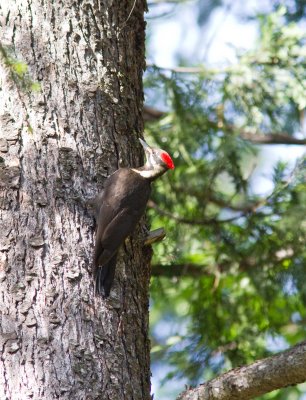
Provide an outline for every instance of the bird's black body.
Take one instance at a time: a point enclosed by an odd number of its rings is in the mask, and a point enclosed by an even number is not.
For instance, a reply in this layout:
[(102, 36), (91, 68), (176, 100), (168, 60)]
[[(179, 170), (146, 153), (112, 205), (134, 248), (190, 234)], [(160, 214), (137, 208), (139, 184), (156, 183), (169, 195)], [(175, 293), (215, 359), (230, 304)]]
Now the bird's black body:
[[(151, 182), (163, 173), (169, 168), (175, 168), (171, 159), (172, 164), (166, 164), (162, 165), (157, 162), (156, 164), (148, 163), (143, 167), (137, 169), (129, 168), (120, 168), (109, 177), (106, 181), (103, 192), (98, 198), (100, 203), (96, 236), (94, 260), (94, 274), (96, 282), (96, 292), (104, 297), (108, 297), (114, 278), (117, 253), (120, 246), (124, 241), (133, 231), (135, 227), (144, 213), (151, 191)], [(155, 150), (146, 145), (148, 149), (145, 147), (146, 152)], [(169, 157), (166, 152), (162, 152)]]
[(97, 293), (101, 293), (106, 298), (109, 294), (114, 276), (108, 276), (115, 272), (116, 257), (118, 249), (127, 236), (131, 234), (144, 212), (151, 192), (151, 182), (147, 180), (135, 172), (127, 168), (123, 168), (118, 170), (109, 177), (106, 182), (102, 197), (102, 203), (99, 212), (98, 225), (97, 229), (94, 261), (95, 265), (96, 281), (96, 287)]

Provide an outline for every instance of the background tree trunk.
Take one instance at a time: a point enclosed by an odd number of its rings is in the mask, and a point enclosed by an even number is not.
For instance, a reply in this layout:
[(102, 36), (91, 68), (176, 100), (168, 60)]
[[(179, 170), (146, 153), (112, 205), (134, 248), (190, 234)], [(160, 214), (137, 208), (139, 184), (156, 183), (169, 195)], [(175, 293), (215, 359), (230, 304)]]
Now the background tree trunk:
[(144, 67), (144, 20), (145, 0), (68, 1), (14, 0), (2, 3), (1, 30), (2, 44), (12, 46), (16, 58), (26, 62), (32, 79), (40, 82), (43, 91), (29, 94), (12, 81), (9, 68), (1, 62), (0, 128), (1, 132), (0, 146), (1, 224), (0, 234), (1, 328), (0, 398), (10, 400), (23, 399), (150, 399), (150, 385), (148, 323), (148, 295), (150, 250), (143, 249), (140, 229), (121, 251), (117, 268), (115, 287), (109, 300), (103, 301), (94, 297), (91, 270), (94, 229), (93, 219), (84, 203), (100, 190), (106, 177), (120, 166), (141, 164), (141, 152), (138, 138), (142, 131), (142, 71)]

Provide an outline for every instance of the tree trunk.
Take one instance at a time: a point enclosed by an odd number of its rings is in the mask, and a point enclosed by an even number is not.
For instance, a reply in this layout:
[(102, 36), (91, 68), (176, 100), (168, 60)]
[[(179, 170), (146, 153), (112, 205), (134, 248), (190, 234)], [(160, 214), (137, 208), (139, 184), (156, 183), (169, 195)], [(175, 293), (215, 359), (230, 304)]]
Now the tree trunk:
[(143, 101), (142, 72), (144, 65), (144, 20), (145, 0), (66, 1), (12, 0), (2, 3), (1, 32), (2, 43), (10, 54), (28, 65), (30, 78), (41, 83), (41, 92), (29, 93), (20, 82), (12, 79), (11, 66), (1, 60), (0, 85), (0, 153), (1, 217), (0, 242), (1, 328), (0, 398), (10, 400), (41, 399), (115, 399), (150, 399), (150, 385), (148, 323), (148, 295), (150, 250), (143, 248), (141, 226), (123, 248), (118, 259), (115, 283), (110, 299), (104, 301), (94, 296), (93, 281), (91, 274), (93, 249), (94, 221), (86, 206), (86, 201), (102, 189), (105, 178), (120, 166), (141, 164), (141, 151), (138, 139), (143, 129), (141, 114)]

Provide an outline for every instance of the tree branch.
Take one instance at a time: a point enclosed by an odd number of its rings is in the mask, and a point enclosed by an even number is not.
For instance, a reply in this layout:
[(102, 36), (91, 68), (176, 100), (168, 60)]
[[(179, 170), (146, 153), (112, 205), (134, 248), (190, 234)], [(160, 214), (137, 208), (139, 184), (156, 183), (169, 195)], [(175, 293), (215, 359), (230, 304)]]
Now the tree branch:
[(215, 204), (221, 208), (227, 208), (236, 212), (241, 212), (245, 214), (248, 213), (252, 213), (256, 212), (258, 208), (266, 204), (267, 200), (266, 198), (260, 199), (260, 200), (244, 204), (233, 204), (227, 201), (217, 197), (212, 194), (208, 197), (208, 201), (214, 204)]
[[(306, 138), (302, 139), (295, 138), (284, 132), (277, 132), (266, 134), (259, 132), (252, 132), (230, 125), (226, 124), (222, 121), (223, 126), (219, 126), (217, 122), (211, 121), (208, 122), (217, 128), (227, 130), (231, 132), (238, 132), (239, 136), (243, 139), (251, 142), (255, 144), (271, 144), (302, 145), (306, 145)], [(149, 122), (158, 120), (165, 116), (167, 113), (148, 106), (144, 106), (143, 115), (145, 122)], [(184, 68), (187, 70), (185, 72), (187, 73), (188, 68)]]
[(270, 357), (255, 362), (249, 365), (234, 369), (193, 389), (189, 389), (178, 396), (177, 400), (248, 400), (280, 388), (298, 384), (306, 381), (306, 340), (288, 350)]
[[(152, 264), (152, 276), (173, 278), (185, 276), (188, 277), (215, 276), (217, 270), (220, 274), (228, 270), (230, 263), (226, 261), (216, 264), (212, 266), (208, 266), (204, 264), (196, 264), (189, 262), (177, 264)], [(276, 251), (276, 253), (268, 255), (268, 259), (272, 262), (271, 268), (275, 267), (276, 262), (280, 263), (289, 258), (293, 256), (294, 252), (292, 248), (289, 247)], [(238, 267), (239, 271), (244, 272), (256, 268), (257, 264), (257, 259), (253, 257), (249, 257), (243, 259), (238, 262), (239, 263)]]
[(147, 63), (147, 68), (154, 68), (161, 71), (164, 70), (169, 71), (174, 73), (187, 74), (195, 74), (204, 73), (208, 74), (213, 75), (220, 73), (220, 75), (223, 71), (224, 70), (213, 69), (209, 69), (202, 66), (194, 67), (179, 67), (181, 66), (169, 68), (171, 67), (164, 67), (158, 66), (154, 64)]
[(169, 278), (185, 276), (190, 277), (200, 277), (204, 275), (214, 275), (208, 268), (202, 265), (195, 264), (189, 263), (184, 264), (166, 265), (156, 264), (152, 265), (152, 276), (161, 277), (167, 277)]
[(171, 213), (158, 207), (156, 203), (151, 200), (149, 200), (148, 205), (148, 207), (155, 209), (160, 215), (163, 215), (168, 217), (178, 222), (183, 223), (189, 225), (215, 225), (232, 222), (242, 217), (244, 217), (244, 215), (242, 214), (225, 219), (219, 220), (215, 218), (209, 218), (199, 219), (195, 220), (182, 217), (179, 216)]
[[(222, 273), (228, 270), (229, 266), (228, 262), (214, 264), (213, 267), (202, 264), (185, 263), (179, 264), (152, 264), (152, 276), (159, 277), (173, 278), (182, 277), (189, 277), (216, 276), (217, 273)], [(239, 271), (246, 271), (252, 268), (256, 267), (256, 261), (251, 259), (244, 259), (239, 262)], [(279, 260), (285, 259), (286, 257), (282, 258), (279, 258)]]
[(264, 134), (256, 133), (254, 134), (250, 132), (244, 131), (240, 131), (240, 135), (242, 139), (247, 140), (255, 144), (276, 144), (299, 145), (306, 145), (306, 139), (300, 139), (287, 135), (289, 134), (283, 133), (278, 133)]
[(145, 122), (149, 122), (158, 120), (162, 118), (166, 115), (166, 112), (165, 112), (149, 106), (144, 106), (143, 109), (143, 118)]

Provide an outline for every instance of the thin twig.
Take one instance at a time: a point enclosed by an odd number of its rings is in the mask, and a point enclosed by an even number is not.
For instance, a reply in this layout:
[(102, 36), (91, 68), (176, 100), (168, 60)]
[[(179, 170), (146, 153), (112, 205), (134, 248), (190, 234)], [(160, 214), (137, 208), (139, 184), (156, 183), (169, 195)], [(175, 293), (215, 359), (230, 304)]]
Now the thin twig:
[(177, 73), (204, 73), (213, 75), (218, 74), (220, 74), (224, 72), (224, 70), (214, 69), (208, 69), (202, 66), (198, 67), (165, 67), (157, 66), (156, 64), (148, 63), (147, 64), (147, 68), (153, 68), (159, 70), (163, 70), (172, 72)]
[(212, 224), (216, 225), (225, 223), (229, 223), (241, 218), (245, 216), (244, 215), (243, 213), (237, 216), (221, 220), (219, 220), (215, 218), (207, 218), (203, 219), (193, 220), (187, 218), (183, 218), (169, 212), (160, 208), (151, 200), (148, 203), (148, 207), (150, 207), (156, 210), (159, 214), (167, 216), (175, 221), (189, 225), (208, 225)]

